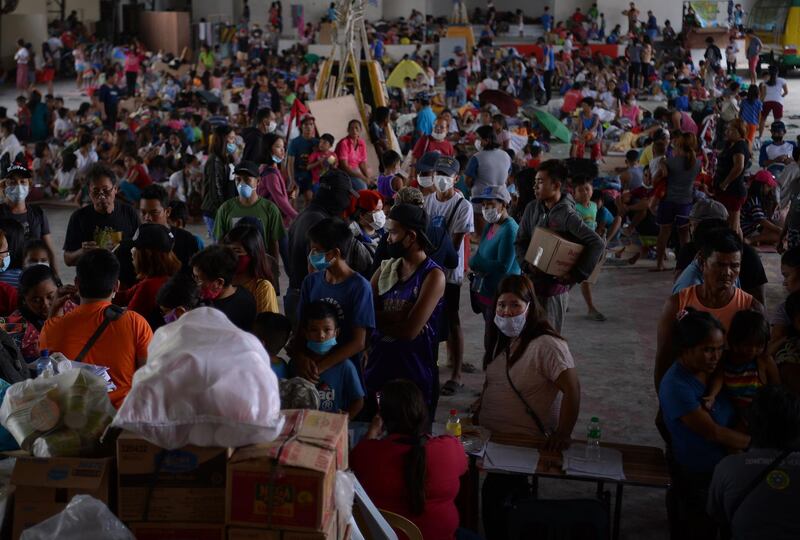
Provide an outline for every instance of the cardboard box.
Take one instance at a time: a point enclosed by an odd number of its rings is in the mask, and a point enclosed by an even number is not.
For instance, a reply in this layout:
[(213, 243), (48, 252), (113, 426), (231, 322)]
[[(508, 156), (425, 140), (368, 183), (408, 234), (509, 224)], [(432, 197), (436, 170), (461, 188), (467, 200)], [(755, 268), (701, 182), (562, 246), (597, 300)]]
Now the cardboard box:
[(333, 492), (336, 470), (347, 468), (347, 416), (310, 410), (285, 410), (286, 420), (282, 434), (271, 443), (241, 448), (235, 451), (228, 464), (227, 476), (226, 524), (239, 526), (308, 531), (324, 531), (328, 523), (328, 516), (333, 513)]
[[(130, 433), (123, 433), (117, 440), (118, 474), (118, 517), (125, 522), (224, 523), (226, 464), (229, 451), (223, 448), (205, 448), (189, 446), (176, 450), (166, 451)], [(150, 489), (149, 508), (145, 517), (145, 509)]]
[(583, 249), (582, 245), (567, 240), (561, 236), (545, 228), (537, 227), (534, 233), (525, 256), (526, 261), (541, 271), (554, 276), (564, 276), (569, 272), (577, 261)]
[(227, 540), (344, 540), (347, 536), (348, 524), (339, 513), (329, 514), (327, 520), (327, 524), (322, 531), (309, 531), (309, 532), (278, 530), (260, 529), (251, 529), (232, 527), (228, 529), (228, 533)]
[(24, 529), (33, 526), (62, 511), (74, 495), (87, 494), (108, 504), (109, 500), (109, 481), (111, 476), (112, 458), (95, 459), (73, 458), (46, 458), (18, 457), (11, 478), (11, 484), (15, 487), (13, 533), (13, 539), (18, 539)]
[(225, 526), (220, 524), (176, 523), (150, 523), (129, 523), (128, 527), (134, 535), (137, 540), (225, 540)]

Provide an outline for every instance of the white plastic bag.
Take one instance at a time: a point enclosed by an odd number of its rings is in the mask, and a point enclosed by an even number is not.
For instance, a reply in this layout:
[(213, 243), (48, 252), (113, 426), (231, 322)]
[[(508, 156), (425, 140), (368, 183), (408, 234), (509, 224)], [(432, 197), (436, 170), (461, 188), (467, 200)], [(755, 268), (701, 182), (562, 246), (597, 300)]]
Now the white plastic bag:
[(135, 433), (161, 448), (176, 449), (189, 444), (207, 447), (240, 447), (274, 440), (283, 427), (277, 378), (271, 368), (268, 355), (256, 336), (237, 329), (221, 311), (204, 307), (190, 311), (178, 320), (157, 330), (149, 346), (147, 363), (135, 373), (130, 391), (119, 410), (112, 425)]
[(135, 540), (135, 536), (115, 517), (104, 503), (88, 495), (75, 495), (63, 511), (34, 526), (23, 531), (19, 540)]
[(37, 457), (69, 457), (90, 456), (98, 450), (101, 437), (114, 416), (115, 411), (109, 399), (104, 381), (87, 370), (81, 369), (71, 369), (51, 377), (41, 377), (16, 383), (7, 390), (0, 411), (0, 422), (11, 434), (23, 450), (30, 451)]

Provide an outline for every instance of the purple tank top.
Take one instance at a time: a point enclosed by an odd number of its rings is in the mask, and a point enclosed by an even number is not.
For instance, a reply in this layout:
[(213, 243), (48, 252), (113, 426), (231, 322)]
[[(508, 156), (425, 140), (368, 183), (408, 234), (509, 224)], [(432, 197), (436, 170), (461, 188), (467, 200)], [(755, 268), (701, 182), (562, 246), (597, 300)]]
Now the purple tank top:
[(388, 201), (392, 200), (396, 192), (392, 187), (392, 181), (395, 175), (379, 175), (377, 179), (377, 186), (379, 194), (383, 197), (384, 201)]
[[(381, 390), (384, 384), (392, 380), (401, 378), (410, 380), (416, 383), (422, 392), (427, 403), (431, 402), (434, 380), (434, 368), (435, 364), (434, 351), (438, 341), (437, 331), (443, 303), (441, 297), (431, 315), (418, 336), (411, 340), (402, 340), (387, 336), (377, 330), (372, 333), (365, 374), (367, 389), (370, 395)], [(442, 269), (430, 258), (428, 258), (406, 282), (399, 282), (386, 293), (376, 298), (377, 309), (392, 312), (410, 308), (416, 303), (423, 283), (430, 271), (437, 268)]]

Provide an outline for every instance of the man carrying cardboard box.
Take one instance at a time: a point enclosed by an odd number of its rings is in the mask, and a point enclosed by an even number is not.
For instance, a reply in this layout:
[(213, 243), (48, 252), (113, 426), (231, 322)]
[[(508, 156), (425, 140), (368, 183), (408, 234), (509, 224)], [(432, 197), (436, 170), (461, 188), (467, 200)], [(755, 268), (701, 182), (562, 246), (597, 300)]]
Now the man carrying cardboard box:
[[(568, 293), (571, 286), (584, 280), (590, 275), (603, 253), (604, 244), (601, 238), (585, 224), (575, 209), (575, 202), (571, 195), (561, 192), (566, 186), (568, 171), (562, 160), (548, 160), (541, 164), (535, 178), (535, 189), (536, 199), (527, 206), (522, 217), (515, 246), (518, 261), (523, 272), (527, 274), (533, 281), (537, 298), (545, 310), (549, 321), (557, 332), (561, 333), (568, 300)], [(557, 277), (546, 274), (529, 262), (526, 257), (536, 227), (544, 228), (584, 246), (575, 263), (567, 273)]]

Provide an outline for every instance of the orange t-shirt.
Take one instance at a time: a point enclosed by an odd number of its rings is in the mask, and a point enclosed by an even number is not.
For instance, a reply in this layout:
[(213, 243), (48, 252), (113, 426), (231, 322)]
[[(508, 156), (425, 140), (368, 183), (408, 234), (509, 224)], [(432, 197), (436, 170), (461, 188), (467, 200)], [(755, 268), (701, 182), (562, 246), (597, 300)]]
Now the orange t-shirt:
[(697, 296), (697, 288), (699, 284), (682, 290), (678, 293), (679, 297), (679, 312), (689, 307), (700, 311), (709, 313), (719, 320), (727, 333), (733, 318), (737, 312), (749, 310), (752, 306), (753, 298), (750, 294), (737, 287), (731, 300), (727, 305), (720, 308), (709, 308), (702, 304)]
[[(146, 359), (148, 346), (153, 334), (148, 322), (140, 314), (127, 310), (119, 320), (112, 321), (82, 361), (87, 363), (108, 367), (110, 376), (117, 389), (109, 394), (112, 404), (118, 409), (130, 389), (137, 359)], [(47, 320), (40, 334), (39, 347), (54, 352), (60, 352), (70, 359), (74, 359), (80, 352), (93, 334), (103, 321), (103, 312), (110, 302), (98, 302), (79, 306), (67, 314)]]

